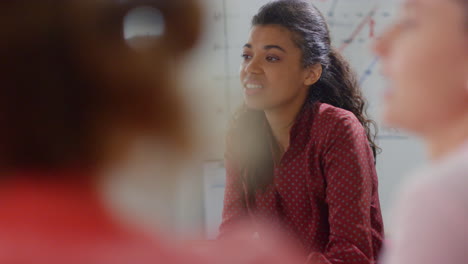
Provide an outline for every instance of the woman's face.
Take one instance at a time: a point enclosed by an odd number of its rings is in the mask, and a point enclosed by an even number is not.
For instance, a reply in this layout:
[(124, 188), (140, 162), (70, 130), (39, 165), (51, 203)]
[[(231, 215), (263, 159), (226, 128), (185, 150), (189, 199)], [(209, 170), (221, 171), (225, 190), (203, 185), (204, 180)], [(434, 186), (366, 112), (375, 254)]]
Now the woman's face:
[(385, 97), (385, 103), (384, 118), (389, 125), (396, 126), (424, 135), (457, 121), (468, 115), (468, 30), (466, 22), (466, 10), (462, 5), (461, 1), (451, 0), (406, 0), (400, 18), (375, 44), (375, 51), (381, 58), (383, 66), (383, 73), (391, 82)]
[(310, 71), (312, 67), (302, 67), (302, 53), (298, 46), (293, 42), (293, 34), (287, 29), (281, 26), (275, 25), (260, 25), (252, 28), (248, 42), (244, 46), (242, 55), (243, 59), (240, 69), (240, 78), (243, 88), (245, 102), (249, 108), (260, 110), (264, 110), (275, 109), (296, 102), (303, 102), (307, 95), (308, 86), (314, 83), (314, 72)]

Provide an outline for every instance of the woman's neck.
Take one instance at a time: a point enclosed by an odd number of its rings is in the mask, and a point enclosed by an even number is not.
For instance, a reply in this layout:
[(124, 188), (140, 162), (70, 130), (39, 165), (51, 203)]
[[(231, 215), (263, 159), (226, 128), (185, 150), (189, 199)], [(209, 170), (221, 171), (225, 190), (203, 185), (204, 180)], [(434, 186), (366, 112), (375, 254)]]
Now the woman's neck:
[(460, 118), (452, 122), (448, 125), (444, 125), (440, 130), (425, 137), (425, 140), (428, 146), (429, 150), (430, 160), (438, 160), (457, 150), (461, 145), (468, 141), (468, 113)]
[(272, 131), (274, 137), (278, 143), (283, 153), (288, 149), (290, 142), (290, 131), (295, 122), (296, 118), (302, 107), (304, 103), (305, 99), (295, 101), (287, 105), (273, 109), (265, 110), (265, 114)]

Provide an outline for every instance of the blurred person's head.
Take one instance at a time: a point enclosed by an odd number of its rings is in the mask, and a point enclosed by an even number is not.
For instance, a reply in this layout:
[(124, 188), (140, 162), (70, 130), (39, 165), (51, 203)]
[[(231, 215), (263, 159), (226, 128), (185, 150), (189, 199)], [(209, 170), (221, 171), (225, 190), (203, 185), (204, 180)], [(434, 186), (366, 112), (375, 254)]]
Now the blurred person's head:
[[(176, 144), (185, 141), (182, 103), (169, 77), (173, 59), (182, 54), (193, 45), (198, 35), (199, 17), (198, 5), (192, 0), (161, 1), (63, 0), (34, 1), (30, 0), (0, 1), (0, 59), (0, 170), (35, 169), (61, 169), (71, 167), (88, 168), (92, 169), (107, 165), (124, 154), (131, 141), (138, 137), (157, 137)], [(159, 10), (164, 17), (165, 29), (163, 35), (147, 38), (151, 43), (138, 50), (124, 39), (123, 29), (124, 17), (132, 8), (140, 5), (150, 6)]]
[(375, 46), (376, 53), (381, 56), (383, 65), (383, 72), (390, 80), (390, 85), (385, 97), (384, 118), (389, 125), (400, 127), (413, 132), (431, 141), (441, 138), (458, 141), (468, 134), (468, 0), (408, 0), (404, 2), (399, 20), (378, 40)]

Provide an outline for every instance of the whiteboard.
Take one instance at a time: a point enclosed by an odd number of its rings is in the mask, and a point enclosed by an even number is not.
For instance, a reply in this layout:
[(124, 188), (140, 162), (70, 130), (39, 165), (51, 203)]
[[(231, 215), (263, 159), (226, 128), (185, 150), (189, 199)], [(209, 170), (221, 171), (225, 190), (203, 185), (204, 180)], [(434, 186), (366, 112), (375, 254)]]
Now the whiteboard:
[[(383, 150), (377, 160), (381, 204), (385, 222), (389, 219), (392, 202), (405, 175), (408, 171), (425, 162), (424, 152), (419, 141), (395, 129), (384, 126), (381, 121), (380, 114), (385, 81), (379, 70), (379, 58), (370, 52), (370, 45), (397, 16), (398, 2), (387, 0), (311, 0), (321, 10), (329, 23), (333, 45), (340, 50), (349, 61), (358, 75), (359, 81), (369, 102), (369, 115), (378, 122), (379, 130), (378, 144)], [(263, 0), (204, 0), (205, 10), (205, 28), (206, 32), (189, 72), (191, 88), (198, 87), (202, 96), (211, 100), (203, 100), (202, 107), (204, 111), (204, 127), (208, 128), (204, 133), (209, 140), (205, 154), (207, 158), (222, 160), (224, 151), (224, 138), (229, 118), (242, 101), (242, 91), (239, 80), (239, 69), (242, 47), (248, 38), (251, 17), (257, 12), (258, 8), (269, 1)], [(204, 167), (205, 181), (204, 197), (205, 215), (205, 225), (208, 237), (213, 237), (221, 220), (224, 172), (219, 163), (215, 166), (211, 164)]]

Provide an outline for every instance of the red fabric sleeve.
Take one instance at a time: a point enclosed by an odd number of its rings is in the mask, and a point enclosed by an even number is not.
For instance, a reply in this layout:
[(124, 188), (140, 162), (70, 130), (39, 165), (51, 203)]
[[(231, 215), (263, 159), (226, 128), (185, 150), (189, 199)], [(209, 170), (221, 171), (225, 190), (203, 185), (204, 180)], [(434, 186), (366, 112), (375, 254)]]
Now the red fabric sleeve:
[(366, 264), (375, 263), (373, 252), (371, 218), (370, 210), (372, 201), (373, 179), (376, 179), (376, 173), (373, 154), (364, 129), (358, 120), (353, 116), (345, 116), (340, 119), (328, 138), (322, 163), (326, 184), (326, 202), (328, 206), (330, 233), (329, 240), (325, 252), (321, 253), (312, 253), (309, 257), (308, 263), (315, 264), (323, 263), (332, 264), (345, 263)]

